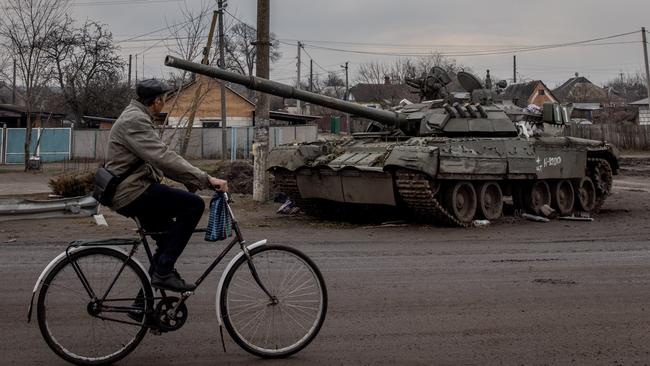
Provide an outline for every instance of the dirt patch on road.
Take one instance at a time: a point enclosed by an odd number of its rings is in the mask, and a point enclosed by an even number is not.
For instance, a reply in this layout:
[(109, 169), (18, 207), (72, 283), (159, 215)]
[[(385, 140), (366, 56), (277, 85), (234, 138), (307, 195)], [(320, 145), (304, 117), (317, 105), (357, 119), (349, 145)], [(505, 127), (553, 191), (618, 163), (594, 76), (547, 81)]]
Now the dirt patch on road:
[(623, 157), (620, 161), (620, 173), (627, 176), (633, 176), (650, 177), (650, 156), (641, 156), (639, 157), (636, 156), (632, 157)]

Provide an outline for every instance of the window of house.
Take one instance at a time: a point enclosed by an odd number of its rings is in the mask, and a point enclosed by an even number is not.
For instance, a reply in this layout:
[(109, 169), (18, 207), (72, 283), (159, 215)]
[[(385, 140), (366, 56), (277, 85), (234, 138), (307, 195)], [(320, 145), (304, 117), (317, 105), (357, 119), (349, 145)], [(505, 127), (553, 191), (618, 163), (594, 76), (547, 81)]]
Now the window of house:
[(539, 95), (541, 96), (546, 95), (545, 92), (545, 90), (541, 89), (543, 90), (539, 90)]
[(219, 119), (207, 119), (201, 118), (203, 119), (200, 119), (203, 128), (219, 128), (221, 123), (221, 120)]

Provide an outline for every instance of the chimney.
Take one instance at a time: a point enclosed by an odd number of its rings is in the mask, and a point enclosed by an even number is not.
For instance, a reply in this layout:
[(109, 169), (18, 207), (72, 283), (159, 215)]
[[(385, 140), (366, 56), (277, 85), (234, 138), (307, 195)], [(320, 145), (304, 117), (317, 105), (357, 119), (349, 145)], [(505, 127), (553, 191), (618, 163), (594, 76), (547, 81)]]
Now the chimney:
[(384, 78), (384, 83), (385, 85), (389, 85), (391, 84), (390, 79), (391, 78), (387, 75), (385, 75)]
[(577, 72), (575, 72), (575, 78), (578, 78), (579, 77), (579, 73)]

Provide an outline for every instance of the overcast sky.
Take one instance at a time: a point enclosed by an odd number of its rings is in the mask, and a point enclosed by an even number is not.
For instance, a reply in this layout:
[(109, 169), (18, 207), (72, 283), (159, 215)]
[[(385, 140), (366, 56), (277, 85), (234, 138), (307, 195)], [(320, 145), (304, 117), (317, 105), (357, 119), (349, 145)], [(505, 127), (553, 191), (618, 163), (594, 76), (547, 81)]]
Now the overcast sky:
[[(577, 72), (600, 84), (623, 73), (643, 72), (643, 56), (640, 30), (642, 26), (650, 27), (650, 0), (568, 0), (524, 1), (504, 0), (478, 1), (463, 0), (447, 1), (417, 0), (384, 1), (372, 0), (271, 0), (271, 29), (282, 42), (282, 58), (272, 66), (271, 79), (291, 83), (296, 74), (296, 41), (303, 40), (307, 52), (317, 64), (314, 72), (334, 71), (342, 72), (340, 65), (349, 60), (352, 81), (359, 65), (370, 60), (393, 61), (395, 56), (357, 53), (372, 52), (387, 54), (420, 54), (434, 51), (456, 55), (456, 60), (483, 75), (487, 68), (498, 78), (512, 79), (512, 52), (495, 55), (461, 56), (460, 53), (483, 51), (490, 52), (580, 41), (639, 31), (634, 34), (575, 46), (547, 49), (531, 52), (517, 52), (519, 79), (541, 79), (551, 87), (563, 82)], [(88, 18), (107, 24), (117, 40), (145, 34), (183, 20), (179, 13), (179, 7), (184, 1), (164, 0), (140, 0), (127, 4), (122, 0), (77, 0), (72, 12), (79, 21)], [(124, 55), (140, 53), (139, 60), (145, 59), (144, 75), (160, 77), (166, 70), (163, 61), (166, 49), (160, 41), (121, 43)], [(252, 26), (256, 23), (256, 0), (229, 0), (228, 12)], [(199, 9), (202, 0), (184, 0), (191, 7)], [(166, 30), (142, 37), (146, 39), (169, 35)], [(309, 65), (309, 56), (303, 53), (303, 64)], [(308, 72), (308, 67), (303, 66), (303, 78)], [(137, 72), (142, 76), (142, 64)], [(217, 1), (203, 0), (209, 4)]]

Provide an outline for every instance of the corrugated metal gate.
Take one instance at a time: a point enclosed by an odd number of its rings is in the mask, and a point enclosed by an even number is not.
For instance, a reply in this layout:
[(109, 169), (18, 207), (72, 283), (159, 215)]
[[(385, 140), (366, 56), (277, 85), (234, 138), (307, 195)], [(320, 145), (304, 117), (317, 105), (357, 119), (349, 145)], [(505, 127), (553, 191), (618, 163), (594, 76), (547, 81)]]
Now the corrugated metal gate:
[[(36, 154), (40, 156), (42, 162), (50, 162), (63, 161), (70, 158), (71, 148), (71, 128), (58, 128), (36, 129), (35, 127), (32, 131), (30, 150), (33, 153), (37, 146)], [(2, 152), (5, 157), (4, 161), (8, 164), (22, 164), (24, 161), (24, 151), (25, 135), (26, 129), (22, 128), (7, 128), (6, 147)]]

